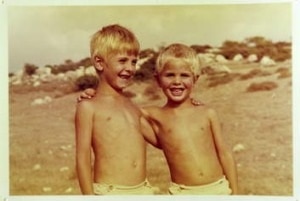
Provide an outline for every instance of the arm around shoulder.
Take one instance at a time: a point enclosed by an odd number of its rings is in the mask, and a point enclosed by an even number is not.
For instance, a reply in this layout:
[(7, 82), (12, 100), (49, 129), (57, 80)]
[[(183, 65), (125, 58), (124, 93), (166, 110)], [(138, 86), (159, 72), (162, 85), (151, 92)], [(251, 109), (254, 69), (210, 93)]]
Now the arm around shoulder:
[(140, 120), (142, 133), (143, 135), (145, 140), (152, 145), (157, 148), (161, 149), (161, 147), (158, 140), (156, 135), (155, 124), (148, 111), (147, 112), (147, 108), (141, 108), (142, 114)]

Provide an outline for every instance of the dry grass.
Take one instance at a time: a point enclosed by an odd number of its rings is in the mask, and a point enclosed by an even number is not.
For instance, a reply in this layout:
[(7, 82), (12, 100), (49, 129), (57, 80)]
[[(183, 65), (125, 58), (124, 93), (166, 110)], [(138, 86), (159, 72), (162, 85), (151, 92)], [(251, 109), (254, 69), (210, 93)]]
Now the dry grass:
[[(200, 82), (195, 91), (195, 96), (200, 96), (201, 100), (215, 108), (218, 112), (223, 123), (223, 133), (227, 143), (232, 147), (237, 144), (244, 144), (245, 150), (234, 153), (238, 168), (240, 194), (246, 195), (281, 195), (292, 196), (293, 180), (291, 109), (291, 78), (277, 79), (271, 76), (259, 77), (254, 77), (256, 83), (260, 83), (260, 88), (272, 88), (272, 91), (262, 91), (258, 93), (244, 93), (253, 80), (237, 80), (210, 89), (201, 85), (207, 81)], [(12, 89), (10, 95), (9, 120), (10, 124), (9, 149), (10, 181), (9, 185), (11, 195), (78, 195), (80, 192), (74, 168), (75, 162), (74, 158), (75, 148), (73, 119), (78, 93), (69, 94), (55, 98), (56, 93), (42, 90), (29, 92), (19, 89), (20, 93)], [(161, 189), (160, 194), (166, 194), (170, 177), (165, 159), (162, 152), (149, 145), (147, 155), (148, 159), (147, 164), (149, 181)], [(139, 95), (144, 93), (150, 95), (145, 98), (138, 96), (132, 97), (138, 105), (162, 104), (160, 99), (154, 101), (148, 100), (158, 89), (149, 83), (133, 84), (129, 90)], [(36, 98), (47, 96), (53, 97), (53, 101), (43, 105), (31, 106), (31, 101)], [(262, 81), (272, 82), (263, 87)], [(239, 67), (239, 73), (246, 73)], [(277, 87), (273, 87), (275, 79)]]

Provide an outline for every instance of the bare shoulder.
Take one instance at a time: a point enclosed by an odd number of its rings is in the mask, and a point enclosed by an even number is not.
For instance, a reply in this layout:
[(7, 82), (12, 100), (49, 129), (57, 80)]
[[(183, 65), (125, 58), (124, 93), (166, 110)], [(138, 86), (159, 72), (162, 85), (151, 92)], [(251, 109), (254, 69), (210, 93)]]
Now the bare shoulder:
[(94, 104), (92, 100), (84, 100), (78, 103), (77, 104), (76, 108), (77, 112), (81, 113), (84, 112), (92, 112), (94, 108)]
[(207, 107), (206, 112), (207, 116), (212, 120), (217, 120), (218, 119), (218, 115), (216, 110), (215, 109), (211, 107)]
[(198, 114), (203, 114), (201, 115), (205, 114), (209, 117), (212, 117), (217, 116), (217, 113), (215, 109), (208, 105), (198, 105), (200, 106), (196, 106), (195, 109), (200, 113)]

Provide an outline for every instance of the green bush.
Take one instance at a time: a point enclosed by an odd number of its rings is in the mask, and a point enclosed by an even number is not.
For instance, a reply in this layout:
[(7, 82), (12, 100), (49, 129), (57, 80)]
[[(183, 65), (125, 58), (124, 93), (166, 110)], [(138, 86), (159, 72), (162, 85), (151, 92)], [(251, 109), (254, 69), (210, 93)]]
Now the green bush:
[(98, 86), (99, 82), (99, 80), (97, 76), (91, 75), (84, 75), (80, 77), (75, 81), (75, 84), (78, 91), (87, 89), (88, 88), (94, 88), (94, 89)]

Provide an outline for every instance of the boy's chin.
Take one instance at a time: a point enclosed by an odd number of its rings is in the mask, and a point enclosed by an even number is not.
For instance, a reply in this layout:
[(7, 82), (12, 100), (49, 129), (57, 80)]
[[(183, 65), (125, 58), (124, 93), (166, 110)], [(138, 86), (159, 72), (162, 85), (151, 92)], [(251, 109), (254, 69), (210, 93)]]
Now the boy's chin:
[(117, 84), (117, 87), (121, 90), (122, 90), (128, 87), (133, 83), (131, 82), (125, 82)]
[(171, 102), (178, 104), (185, 102), (187, 99), (187, 97), (168, 97), (168, 101)]

